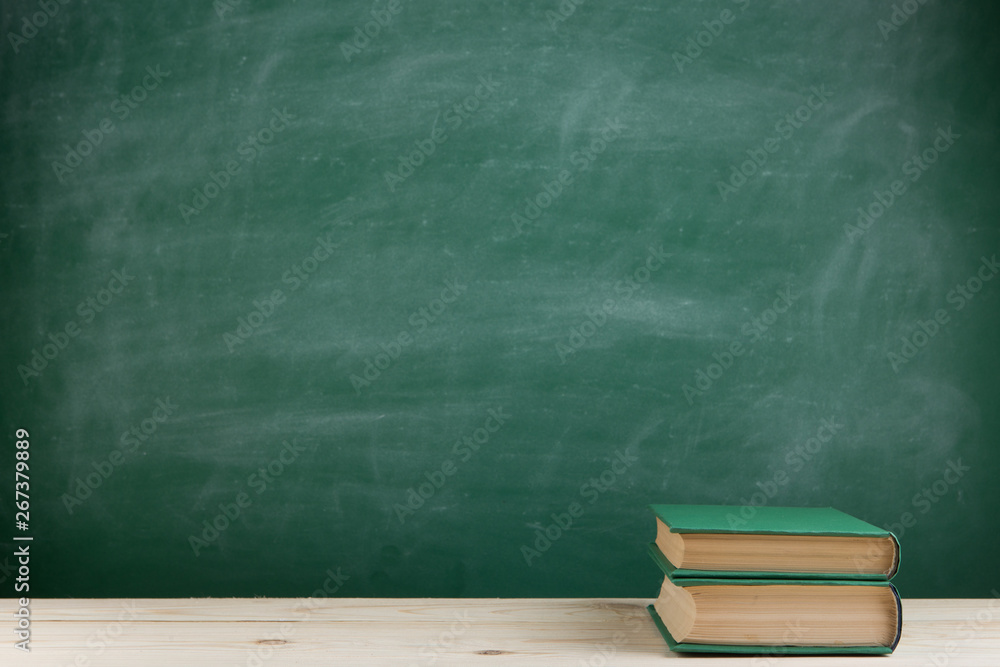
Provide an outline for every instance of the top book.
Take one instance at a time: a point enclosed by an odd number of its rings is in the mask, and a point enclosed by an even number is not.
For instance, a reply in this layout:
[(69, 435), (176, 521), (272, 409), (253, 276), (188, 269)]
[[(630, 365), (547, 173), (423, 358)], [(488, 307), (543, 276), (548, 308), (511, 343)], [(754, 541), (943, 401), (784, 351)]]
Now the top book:
[(675, 569), (672, 577), (725, 577), (845, 579), (890, 580), (898, 569), (900, 554), (898, 541), (892, 533), (832, 508), (754, 507), (752, 513), (740, 507), (703, 505), (649, 505), (657, 519), (656, 546)]

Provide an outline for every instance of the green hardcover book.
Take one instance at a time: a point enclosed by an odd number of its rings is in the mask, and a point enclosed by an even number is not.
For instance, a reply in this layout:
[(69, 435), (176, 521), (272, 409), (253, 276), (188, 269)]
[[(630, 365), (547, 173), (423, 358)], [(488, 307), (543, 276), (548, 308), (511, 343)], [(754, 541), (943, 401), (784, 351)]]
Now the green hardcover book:
[(656, 545), (675, 568), (674, 578), (693, 577), (744, 577), (812, 579), (890, 580), (897, 570), (900, 556), (899, 543), (892, 533), (832, 508), (746, 507), (699, 505), (650, 505), (657, 521)]
[(898, 593), (888, 581), (865, 580), (674, 577), (676, 570), (654, 544), (649, 544), (649, 553), (665, 575), (660, 595), (647, 609), (671, 650), (679, 652), (730, 653), (783, 655), (804, 654), (891, 654), (901, 635), (902, 611)]

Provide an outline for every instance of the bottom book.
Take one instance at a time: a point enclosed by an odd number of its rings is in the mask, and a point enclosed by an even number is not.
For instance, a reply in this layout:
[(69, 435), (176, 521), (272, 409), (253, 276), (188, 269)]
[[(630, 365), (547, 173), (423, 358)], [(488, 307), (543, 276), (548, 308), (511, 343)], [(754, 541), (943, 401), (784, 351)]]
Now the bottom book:
[(895, 644), (889, 647), (881, 646), (806, 646), (784, 645), (736, 644), (703, 644), (688, 642), (675, 642), (652, 605), (649, 605), (647, 609), (671, 651), (680, 652), (711, 653), (724, 653), (779, 656), (784, 655), (824, 655), (869, 654), (889, 654), (894, 650)]
[(883, 581), (737, 579), (672, 577), (670, 566), (653, 546), (649, 552), (666, 573), (659, 597), (647, 608), (672, 651), (759, 654), (888, 654), (895, 649), (901, 634), (902, 612), (898, 593), (890, 583)]

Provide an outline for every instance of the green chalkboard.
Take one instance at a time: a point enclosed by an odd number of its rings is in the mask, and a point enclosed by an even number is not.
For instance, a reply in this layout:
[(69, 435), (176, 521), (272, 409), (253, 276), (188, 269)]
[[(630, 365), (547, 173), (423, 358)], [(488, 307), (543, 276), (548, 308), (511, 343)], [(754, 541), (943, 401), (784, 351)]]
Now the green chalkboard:
[[(832, 506), (899, 534), (904, 556), (897, 583), (904, 596), (988, 596), (996, 586), (1000, 403), (1000, 266), (997, 8), (978, 2), (816, 3), (752, 0), (689, 2), (470, 1), (77, 3), (5, 2), (0, 72), (2, 349), (0, 353), (0, 595), (15, 595), (14, 536), (31, 536), (31, 596), (654, 596), (660, 577), (644, 552), (655, 531), (649, 503)], [(21, 531), (14, 485), (18, 451), (27, 451), (30, 521)]]

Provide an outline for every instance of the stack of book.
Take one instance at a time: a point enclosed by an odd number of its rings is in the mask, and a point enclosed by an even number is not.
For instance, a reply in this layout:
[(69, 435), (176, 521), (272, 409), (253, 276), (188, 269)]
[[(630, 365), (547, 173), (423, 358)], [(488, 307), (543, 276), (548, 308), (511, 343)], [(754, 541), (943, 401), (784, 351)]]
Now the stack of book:
[(899, 543), (891, 533), (831, 508), (742, 507), (679, 505), (650, 505), (657, 519), (657, 536), (648, 551), (665, 575), (659, 597), (648, 610), (672, 651), (789, 654), (868, 654), (891, 653), (900, 639), (902, 615), (898, 594), (889, 581), (899, 568)]

